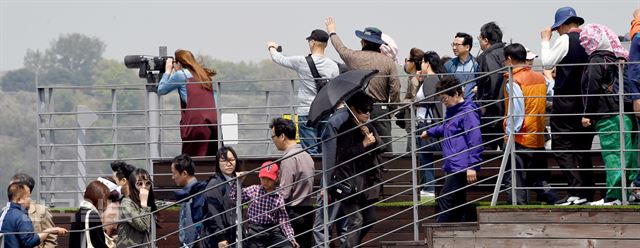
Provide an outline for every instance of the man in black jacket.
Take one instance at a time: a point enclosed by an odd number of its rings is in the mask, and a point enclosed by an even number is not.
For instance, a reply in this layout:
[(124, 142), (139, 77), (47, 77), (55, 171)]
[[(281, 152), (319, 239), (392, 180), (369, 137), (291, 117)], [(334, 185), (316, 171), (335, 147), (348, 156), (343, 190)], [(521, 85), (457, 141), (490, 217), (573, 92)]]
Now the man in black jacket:
[[(487, 123), (491, 123), (481, 128), (484, 143), (494, 140), (490, 143), (485, 145), (487, 149), (496, 150), (504, 141), (500, 139), (503, 135), (502, 121), (497, 120), (504, 117), (504, 104), (500, 103), (491, 104), (495, 101), (500, 101), (504, 100), (503, 84), (504, 78), (502, 72), (495, 72), (491, 74), (478, 79), (477, 90), (478, 88), (477, 96), (478, 102), (483, 108), (483, 117), (481, 120), (482, 125)], [(480, 77), (485, 73), (490, 73), (503, 67), (504, 58), (503, 51), (505, 44), (502, 40), (502, 32), (499, 26), (494, 22), (490, 22), (483, 25), (480, 30), (480, 34), (478, 38), (480, 47), (483, 52), (477, 59), (479, 65)]]

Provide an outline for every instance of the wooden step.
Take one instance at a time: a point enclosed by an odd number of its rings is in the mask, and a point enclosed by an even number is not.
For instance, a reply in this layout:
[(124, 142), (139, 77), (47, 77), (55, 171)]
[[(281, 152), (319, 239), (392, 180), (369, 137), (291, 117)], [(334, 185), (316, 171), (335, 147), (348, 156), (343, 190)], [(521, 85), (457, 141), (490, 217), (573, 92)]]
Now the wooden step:
[(479, 229), (478, 222), (458, 222), (456, 223), (427, 223), (422, 225), (425, 231), (426, 241), (425, 239), (426, 247), (430, 248), (439, 247), (449, 247), (447, 246), (441, 246), (434, 243), (438, 240), (437, 235), (442, 232), (456, 231), (461, 232), (467, 232), (471, 233)]
[(640, 232), (637, 231), (640, 226), (639, 224), (620, 224), (616, 223), (602, 224), (591, 223), (571, 224), (556, 224), (546, 223), (542, 224), (522, 223), (515, 223), (511, 224), (480, 224), (479, 229), (474, 231), (448, 230), (437, 229), (433, 236), (434, 239), (443, 238), (478, 238), (495, 239), (526, 238), (535, 239), (539, 238), (546, 239), (552, 238), (557, 239), (573, 239), (608, 238), (635, 239), (640, 238)]
[(575, 223), (607, 224), (608, 223), (631, 224), (640, 224), (640, 212), (636, 209), (606, 208), (589, 209), (573, 208), (560, 208), (556, 209), (542, 208), (538, 209), (532, 208), (513, 209), (495, 208), (483, 208), (478, 210), (479, 214), (478, 218), (478, 222), (482, 224), (498, 224), (521, 223), (564, 223), (568, 224)]
[(390, 248), (415, 247), (426, 247), (426, 245), (425, 241), (383, 241), (379, 242), (381, 248)]
[(574, 248), (623, 248), (636, 247), (638, 244), (638, 240), (610, 240), (588, 239), (494, 239), (472, 238), (458, 238), (454, 239), (438, 239), (434, 241), (432, 247), (453, 248), (534, 248), (551, 247)]
[(635, 247), (640, 237), (640, 233), (636, 231), (640, 228), (640, 212), (636, 209), (618, 208), (505, 208), (495, 207), (497, 208), (478, 208), (478, 223), (433, 223), (424, 225), (426, 233), (428, 247), (534, 247)]

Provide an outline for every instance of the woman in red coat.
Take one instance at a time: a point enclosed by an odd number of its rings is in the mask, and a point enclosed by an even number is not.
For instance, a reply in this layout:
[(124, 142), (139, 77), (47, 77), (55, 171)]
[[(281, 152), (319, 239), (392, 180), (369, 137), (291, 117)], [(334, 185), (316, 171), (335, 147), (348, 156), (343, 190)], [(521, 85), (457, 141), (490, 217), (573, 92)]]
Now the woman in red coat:
[(217, 140), (218, 136), (217, 127), (217, 115), (212, 84), (212, 78), (216, 73), (212, 70), (207, 69), (198, 63), (191, 52), (186, 50), (177, 50), (175, 53), (175, 59), (167, 59), (165, 67), (167, 73), (164, 74), (158, 86), (158, 94), (163, 95), (177, 89), (179, 93), (181, 101), (181, 112), (180, 131), (182, 142), (182, 153), (187, 154), (193, 157), (200, 156), (215, 156), (217, 149)]

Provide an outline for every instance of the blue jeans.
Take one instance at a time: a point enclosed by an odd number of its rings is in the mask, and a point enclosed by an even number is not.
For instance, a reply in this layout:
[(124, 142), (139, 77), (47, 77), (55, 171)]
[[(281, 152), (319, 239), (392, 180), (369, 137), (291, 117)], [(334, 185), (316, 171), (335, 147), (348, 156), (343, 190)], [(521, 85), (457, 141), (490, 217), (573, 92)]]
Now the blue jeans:
[(304, 150), (308, 148), (307, 152), (310, 154), (319, 154), (321, 151), (321, 146), (315, 146), (318, 142), (318, 138), (319, 136), (315, 128), (307, 126), (308, 116), (298, 116), (298, 131), (301, 145)]
[(323, 129), (325, 124), (326, 119), (324, 118), (322, 119), (316, 124), (317, 128), (311, 127), (306, 125), (308, 120), (308, 116), (298, 116), (298, 131), (301, 145), (303, 149), (310, 148), (306, 151), (310, 154), (319, 154), (322, 152), (321, 145), (317, 145)]
[(434, 193), (435, 191), (435, 182), (434, 184), (435, 176), (435, 167), (433, 162), (434, 160), (432, 151), (440, 150), (440, 144), (431, 144), (438, 141), (437, 139), (433, 138), (429, 138), (426, 140), (420, 138), (420, 134), (427, 129), (419, 130), (422, 128), (427, 126), (427, 124), (419, 123), (417, 129), (416, 127), (417, 132), (416, 137), (417, 151), (416, 151), (419, 161), (418, 167), (421, 172), (421, 185), (424, 185), (422, 191)]

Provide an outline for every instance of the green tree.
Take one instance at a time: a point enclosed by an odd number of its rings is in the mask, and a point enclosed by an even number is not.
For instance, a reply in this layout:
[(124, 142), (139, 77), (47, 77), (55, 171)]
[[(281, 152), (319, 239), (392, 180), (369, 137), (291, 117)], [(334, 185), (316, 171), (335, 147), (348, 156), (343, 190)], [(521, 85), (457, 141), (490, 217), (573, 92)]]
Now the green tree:
[(0, 81), (1, 81), (2, 90), (6, 92), (19, 91), (30, 91), (35, 92), (35, 73), (27, 69), (22, 68), (17, 70), (10, 71), (5, 74)]
[(43, 53), (38, 50), (28, 50), (26, 54), (23, 62), (26, 68), (36, 73), (39, 83), (48, 84), (70, 83), (74, 85), (92, 85), (94, 68), (102, 58), (106, 46), (103, 41), (96, 37), (90, 37), (83, 34), (75, 33), (69, 34), (62, 34), (56, 39), (52, 40), (48, 49)]

